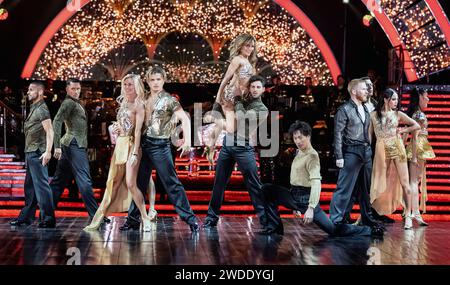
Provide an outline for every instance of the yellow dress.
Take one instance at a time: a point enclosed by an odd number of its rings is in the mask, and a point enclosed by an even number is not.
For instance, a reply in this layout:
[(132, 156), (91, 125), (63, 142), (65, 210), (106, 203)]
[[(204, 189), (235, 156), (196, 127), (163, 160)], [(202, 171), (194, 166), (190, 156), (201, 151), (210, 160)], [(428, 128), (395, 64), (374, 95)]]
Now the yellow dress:
[[(132, 196), (126, 185), (126, 163), (131, 156), (134, 145), (134, 124), (130, 119), (130, 111), (125, 107), (118, 109), (117, 122), (124, 133), (116, 139), (116, 145), (111, 160), (110, 167), (106, 184), (106, 187), (102, 201), (90, 224), (84, 230), (94, 230), (98, 229), (103, 221), (103, 217), (116, 212), (127, 212), (132, 201)], [(123, 175), (118, 191), (114, 192), (114, 179), (118, 174)], [(140, 161), (141, 154), (139, 153), (138, 161)]]
[[(425, 114), (419, 109), (413, 114), (412, 119), (418, 122), (421, 128), (419, 135), (417, 137), (416, 145), (417, 159), (424, 161), (435, 158), (436, 157), (431, 145), (428, 140), (428, 121)], [(426, 167), (425, 162), (421, 170), (422, 176), (422, 180), (420, 186), (421, 197), (419, 209), (426, 213), (427, 190), (426, 173)], [(411, 160), (412, 156), (412, 144), (415, 141), (411, 141), (406, 148), (408, 160)]]
[(371, 113), (371, 118), (377, 140), (375, 150), (375, 154), (372, 171), (370, 195), (372, 207), (376, 210), (378, 214), (383, 215), (392, 214), (399, 206), (404, 205), (402, 188), (399, 179), (399, 175), (395, 166), (394, 159), (406, 162), (406, 151), (401, 137), (397, 134), (398, 120), (398, 115), (393, 110), (384, 116), (380, 124), (375, 111)]

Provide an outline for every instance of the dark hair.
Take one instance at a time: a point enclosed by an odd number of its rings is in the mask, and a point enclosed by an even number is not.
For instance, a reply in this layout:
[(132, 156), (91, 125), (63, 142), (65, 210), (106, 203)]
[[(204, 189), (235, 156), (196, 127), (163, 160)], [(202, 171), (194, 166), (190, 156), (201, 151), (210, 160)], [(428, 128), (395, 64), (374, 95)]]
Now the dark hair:
[[(396, 95), (396, 91), (390, 88), (388, 88), (382, 93), (381, 97), (380, 97), (375, 109), (377, 116), (377, 118), (381, 124), (382, 113), (382, 110), (384, 106), (384, 99), (388, 99), (390, 100), (395, 93)], [(397, 111), (399, 108), (399, 106), (397, 106)]]
[(30, 85), (34, 85), (39, 87), (43, 90), (45, 90), (45, 86), (43, 82), (39, 81), (34, 81), (30, 83)]
[(419, 88), (414, 88), (411, 93), (410, 96), (410, 102), (406, 113), (410, 118), (419, 108), (419, 102), (420, 96), (427, 92), (425, 89)]
[(312, 130), (309, 124), (303, 121), (296, 120), (289, 128), (289, 132), (292, 136), (295, 132), (299, 132), (298, 131), (304, 136), (308, 136), (310, 137), (312, 133)]
[(263, 87), (265, 86), (266, 82), (266, 80), (262, 77), (258, 75), (254, 75), (252, 76), (251, 76), (248, 82), (248, 86), (249, 86), (254, 82), (260, 81)]
[(68, 80), (67, 78), (66, 85), (67, 86), (68, 86), (72, 83), (81, 83), (79, 79), (75, 78), (69, 78)]

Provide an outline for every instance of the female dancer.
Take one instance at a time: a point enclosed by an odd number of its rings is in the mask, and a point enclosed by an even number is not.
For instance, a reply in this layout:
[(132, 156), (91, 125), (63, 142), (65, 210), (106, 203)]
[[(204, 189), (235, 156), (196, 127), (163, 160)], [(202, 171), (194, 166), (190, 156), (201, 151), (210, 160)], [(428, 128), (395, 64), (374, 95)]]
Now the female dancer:
[[(399, 97), (395, 91), (391, 89), (387, 89), (382, 95), (375, 109), (371, 114), (371, 122), (372, 120), (370, 135), (374, 130), (377, 139), (373, 166), (370, 192), (372, 207), (380, 215), (392, 214), (399, 206), (403, 204), (402, 197), (402, 187), (403, 193), (406, 198), (406, 211), (404, 228), (409, 230), (412, 226), (411, 213), (411, 198), (406, 153), (401, 134), (414, 132), (420, 128), (419, 124), (402, 112), (397, 110)], [(405, 124), (409, 126), (405, 128), (399, 128), (399, 124)]]
[(116, 99), (120, 106), (117, 113), (117, 122), (115, 128), (119, 135), (116, 140), (116, 143), (110, 166), (106, 187), (103, 199), (90, 225), (84, 228), (87, 230), (95, 230), (99, 228), (103, 220), (103, 217), (113, 212), (122, 212), (127, 211), (131, 201), (131, 197), (139, 208), (143, 222), (143, 227), (144, 231), (151, 231), (151, 222), (156, 215), (152, 217), (147, 214), (145, 206), (145, 201), (141, 191), (137, 187), (136, 183), (141, 155), (140, 145), (141, 135), (141, 131), (145, 117), (145, 92), (143, 83), (139, 76), (134, 74), (128, 74), (122, 80), (121, 95)]
[[(232, 41), (229, 49), (230, 51), (230, 64), (224, 77), (220, 85), (213, 108), (213, 111), (220, 112), (221, 108), (220, 106), (224, 100), (227, 101), (234, 102), (234, 96), (244, 96), (248, 91), (248, 81), (251, 76), (255, 74), (257, 58), (256, 40), (251, 34), (241, 34)], [(210, 138), (204, 141), (207, 142), (204, 153), (207, 157), (210, 163), (213, 164), (215, 149), (215, 145), (218, 137), (224, 126), (224, 121), (222, 118), (218, 119), (210, 115), (205, 117), (205, 122), (208, 123), (214, 122), (216, 124), (210, 132)], [(224, 116), (228, 116), (226, 112)]]
[[(415, 133), (406, 149), (408, 159), (410, 160), (409, 165), (410, 184), (412, 199), (412, 218), (416, 220), (421, 226), (425, 226), (429, 225), (421, 218), (420, 209), (425, 213), (426, 211), (427, 190), (426, 185), (426, 160), (435, 158), (434, 152), (427, 138), (428, 137), (428, 133), (427, 129), (428, 125), (427, 117), (423, 111), (427, 106), (429, 100), (427, 91), (422, 89), (414, 89), (411, 95), (409, 107), (407, 111), (407, 115), (420, 124), (420, 130)], [(419, 207), (419, 200), (418, 187), (419, 181), (421, 184), (421, 196), (420, 208)], [(417, 160), (414, 160), (413, 155), (413, 148), (416, 147)]]

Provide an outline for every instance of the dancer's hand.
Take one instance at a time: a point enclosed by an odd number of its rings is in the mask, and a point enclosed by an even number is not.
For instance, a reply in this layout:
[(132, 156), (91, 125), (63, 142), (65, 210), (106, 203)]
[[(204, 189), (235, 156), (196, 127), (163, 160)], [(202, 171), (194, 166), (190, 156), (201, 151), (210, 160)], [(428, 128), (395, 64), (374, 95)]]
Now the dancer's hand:
[(184, 156), (186, 154), (190, 152), (191, 148), (190, 144), (186, 142), (185, 142), (176, 150), (179, 151), (181, 150), (180, 157), (180, 158)]
[(415, 166), (418, 167), (419, 165), (416, 157), (414, 157), (411, 159), (411, 163)]
[(214, 121), (214, 116), (212, 116), (211, 112), (207, 112), (204, 117), (203, 120), (203, 122), (207, 124), (215, 122)]
[(60, 148), (55, 148), (54, 153), (54, 158), (56, 158), (57, 160), (61, 160), (60, 159), (62, 155), (62, 149)]
[(130, 159), (130, 163), (133, 168), (137, 163), (138, 161), (138, 155), (136, 154), (132, 154), (131, 158)]
[(51, 158), (51, 152), (47, 152), (47, 151), (43, 153), (39, 159), (42, 159), (42, 165), (45, 166), (47, 165)]
[(224, 112), (227, 112), (234, 111), (234, 104), (229, 101), (224, 101), (223, 105), (222, 103), (222, 108)]
[(344, 166), (344, 159), (339, 159), (337, 160), (336, 161), (336, 166), (339, 168), (343, 168)]
[(308, 207), (308, 208), (304, 215), (304, 224), (308, 224), (312, 222), (314, 217), (314, 209), (310, 207)]

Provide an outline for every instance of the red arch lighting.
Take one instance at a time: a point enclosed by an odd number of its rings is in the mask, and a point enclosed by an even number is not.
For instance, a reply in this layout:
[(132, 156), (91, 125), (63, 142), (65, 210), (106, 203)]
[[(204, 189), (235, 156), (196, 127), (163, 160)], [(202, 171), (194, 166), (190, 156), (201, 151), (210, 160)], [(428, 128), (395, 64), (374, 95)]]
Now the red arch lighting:
[[(290, 13), (306, 31), (311, 38), (315, 43), (321, 52), (324, 59), (327, 64), (334, 82), (337, 83), (337, 76), (342, 73), (332, 51), (328, 44), (320, 32), (314, 24), (299, 7), (290, 0), (273, 0), (279, 5)], [(27, 78), (31, 77), (38, 61), (42, 53), (50, 41), (56, 33), (77, 11), (74, 11), (65, 7), (46, 28), (36, 43), (26, 62), (21, 75), (22, 78)], [(87, 4), (92, 0), (78, 0), (81, 8)]]

